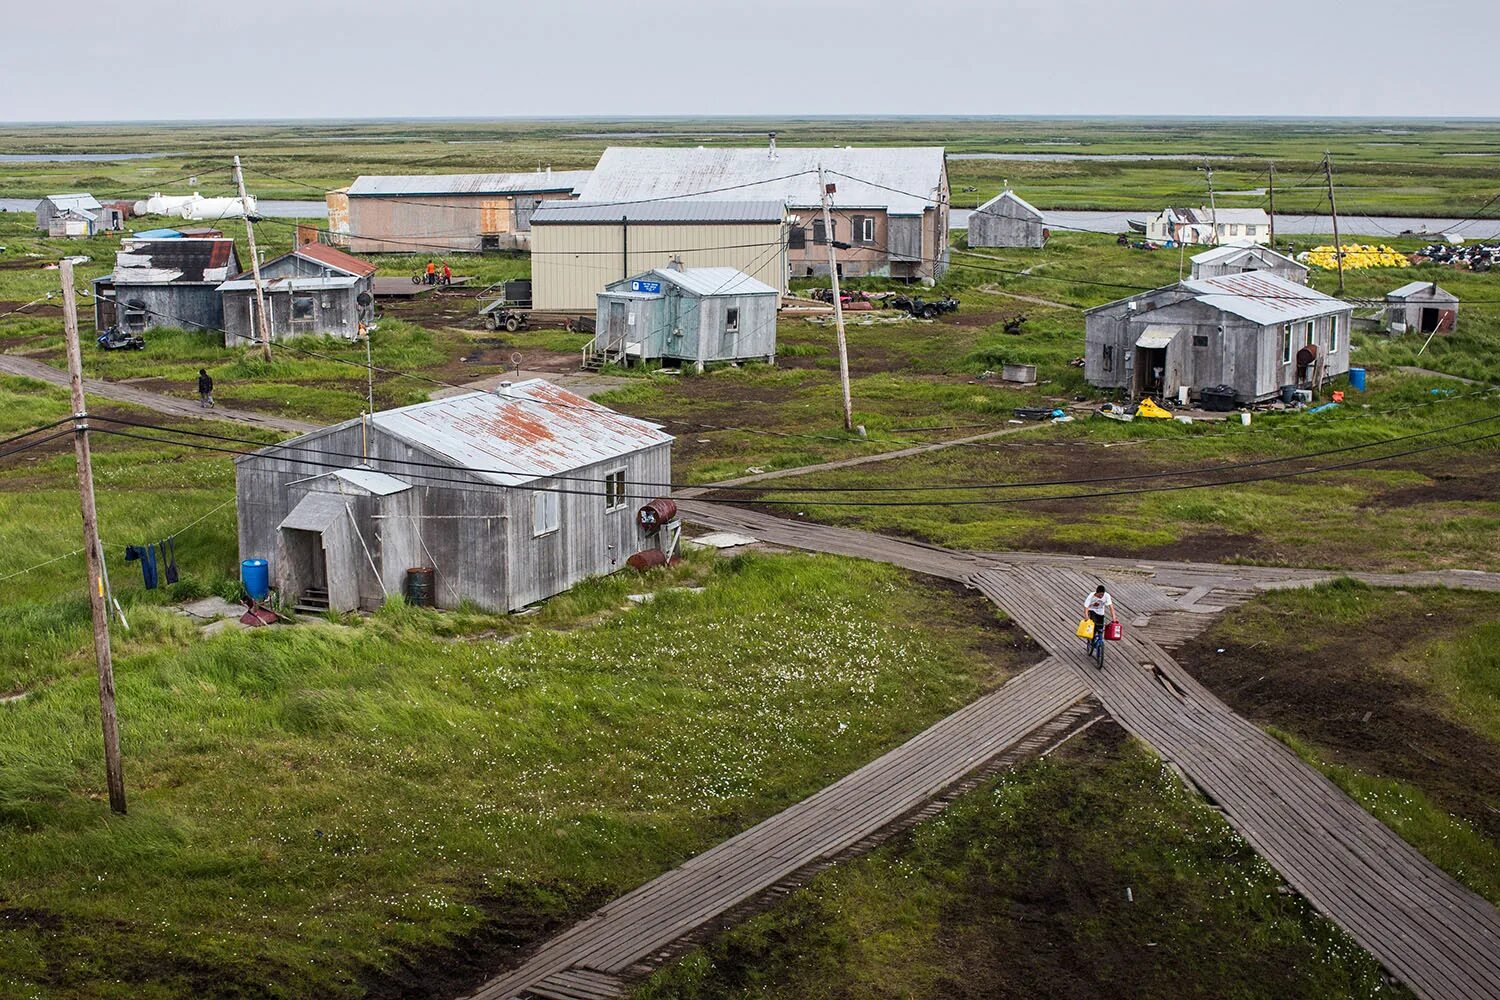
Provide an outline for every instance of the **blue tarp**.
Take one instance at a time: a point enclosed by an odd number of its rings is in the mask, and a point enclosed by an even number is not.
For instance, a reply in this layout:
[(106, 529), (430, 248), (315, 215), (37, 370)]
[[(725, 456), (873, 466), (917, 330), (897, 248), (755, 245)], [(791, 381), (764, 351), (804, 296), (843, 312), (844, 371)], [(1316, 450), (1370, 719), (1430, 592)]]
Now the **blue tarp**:
[(144, 239), (166, 239), (183, 238), (183, 234), (175, 229), (168, 229), (164, 228), (135, 233), (133, 238)]

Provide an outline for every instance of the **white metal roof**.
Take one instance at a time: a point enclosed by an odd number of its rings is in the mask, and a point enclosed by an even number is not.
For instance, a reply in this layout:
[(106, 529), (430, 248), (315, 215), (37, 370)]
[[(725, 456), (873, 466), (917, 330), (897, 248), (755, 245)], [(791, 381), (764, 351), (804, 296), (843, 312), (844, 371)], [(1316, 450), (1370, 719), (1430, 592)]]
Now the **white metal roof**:
[(583, 202), (608, 203), (689, 198), (722, 200), (777, 199), (797, 209), (820, 206), (821, 192), (816, 171), (820, 163), (830, 174), (828, 181), (837, 187), (833, 203), (844, 208), (884, 208), (896, 215), (918, 215), (937, 203), (945, 171), (942, 147), (826, 148), (779, 147), (773, 158), (766, 148), (734, 148), (608, 147), (579, 193)]
[(1277, 266), (1286, 266), (1306, 271), (1308, 267), (1287, 256), (1262, 245), (1250, 243), (1232, 243), (1221, 245), (1194, 255), (1190, 259), (1195, 264), (1225, 264), (1247, 257), (1253, 257)]
[(318, 492), (311, 492), (304, 496), (279, 525), (278, 529), (296, 529), (323, 532), (343, 518), (348, 516), (348, 509), (344, 506), (344, 501), (334, 494)]
[(543, 202), (531, 219), (532, 226), (556, 223), (610, 223), (619, 225), (623, 217), (631, 223), (694, 222), (781, 222), (787, 214), (786, 203), (775, 199), (718, 201), (706, 199), (682, 199), (633, 205), (597, 204), (557, 199)]
[[(349, 288), (359, 284), (361, 279), (354, 275), (336, 275), (263, 278), (262, 283), (266, 292), (287, 291), (312, 291)], [(220, 293), (253, 290), (255, 286), (254, 277), (239, 277), (220, 284), (217, 289)]]
[(75, 193), (71, 194), (50, 195), (45, 198), (58, 209), (71, 209), (83, 211), (89, 211), (101, 209), (102, 205), (95, 197), (88, 193)]
[(1038, 220), (1044, 220), (1043, 213), (1022, 198), (1013, 191), (1007, 189), (975, 210), (976, 213), (985, 213), (1002, 201), (1009, 201), (1021, 207)]
[(1267, 270), (1184, 280), (1179, 286), (1193, 294), (1194, 298), (1213, 308), (1239, 316), (1261, 325), (1269, 325), (1353, 310), (1351, 305), (1309, 287), (1287, 280)]
[(401, 492), (411, 488), (411, 484), (390, 475), (367, 468), (348, 468), (334, 471), (328, 475), (372, 495), (379, 496), (386, 496)]
[(629, 283), (638, 280), (659, 280), (671, 283), (693, 294), (701, 296), (758, 294), (777, 294), (777, 289), (737, 269), (730, 267), (709, 267), (687, 268), (680, 271), (670, 267), (654, 269), (632, 278), (612, 283), (609, 287), (610, 292), (616, 291), (616, 285), (627, 291)]
[(1136, 341), (1135, 346), (1143, 348), (1156, 349), (1167, 347), (1171, 342), (1181, 331), (1183, 327), (1158, 324), (1148, 324)]
[(548, 170), (513, 173), (404, 175), (367, 175), (358, 177), (346, 190), (349, 197), (440, 195), (471, 195), (558, 192), (575, 192), (589, 177), (590, 171), (554, 171)]
[[(1412, 281), (1385, 294), (1387, 298), (1405, 298), (1420, 292), (1424, 292), (1437, 286), (1431, 281)], [(1437, 294), (1444, 296), (1452, 294), (1438, 287)]]
[(541, 379), (532, 379), (496, 390), (449, 397), (373, 414), (373, 426), (412, 445), (445, 458), (485, 480), (504, 486), (518, 485), (629, 455), (674, 440), (658, 426), (614, 411)]

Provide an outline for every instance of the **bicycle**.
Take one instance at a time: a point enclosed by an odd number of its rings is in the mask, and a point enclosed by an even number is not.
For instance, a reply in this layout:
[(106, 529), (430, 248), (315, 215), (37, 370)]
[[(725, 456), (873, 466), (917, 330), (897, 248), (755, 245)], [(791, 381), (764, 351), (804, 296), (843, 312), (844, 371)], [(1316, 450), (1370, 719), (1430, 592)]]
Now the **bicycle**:
[(1095, 660), (1097, 669), (1101, 671), (1104, 669), (1105, 643), (1105, 624), (1096, 620), (1093, 637), (1085, 640), (1086, 655)]

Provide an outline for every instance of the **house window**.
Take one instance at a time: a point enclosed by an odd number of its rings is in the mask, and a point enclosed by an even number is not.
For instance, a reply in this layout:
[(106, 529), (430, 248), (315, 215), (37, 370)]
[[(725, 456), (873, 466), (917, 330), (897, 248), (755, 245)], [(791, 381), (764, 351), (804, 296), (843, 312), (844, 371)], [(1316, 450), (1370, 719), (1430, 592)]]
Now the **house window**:
[(856, 242), (868, 244), (875, 241), (875, 226), (873, 217), (856, 215), (851, 218), (851, 228)]
[(1104, 372), (1112, 372), (1114, 369), (1114, 347), (1109, 345), (1103, 346), (1102, 365)]
[(536, 490), (532, 492), (533, 506), (533, 528), (534, 538), (558, 531), (560, 524), (560, 495), (550, 490)]
[(1253, 237), (1257, 236), (1257, 226), (1253, 225), (1246, 225), (1245, 229), (1247, 236)]
[(725, 315), (725, 332), (731, 334), (737, 333), (739, 328), (739, 308), (727, 308)]
[(1192, 342), (1194, 347), (1205, 347), (1209, 346), (1209, 337), (1205, 334), (1194, 334)]
[(308, 320), (313, 319), (315, 303), (314, 295), (293, 295), (292, 300), (292, 320)]
[(1283, 339), (1282, 364), (1290, 364), (1293, 359), (1293, 331), (1290, 325), (1283, 326)]
[(814, 220), (813, 225), (813, 242), (817, 245), (826, 245), (830, 238), (836, 241), (837, 225), (835, 220), (826, 230), (822, 220)]
[(1329, 353), (1336, 353), (1339, 349), (1340, 318), (1334, 317), (1331, 322), (1329, 340)]
[(1314, 323), (1309, 322), (1305, 324), (1305, 343), (1312, 346), (1315, 342), (1315, 336)]
[(791, 249), (803, 249), (806, 245), (806, 231), (804, 227), (800, 226), (794, 226), (789, 229), (788, 247)]
[(615, 511), (626, 507), (625, 470), (618, 470), (608, 474), (605, 479), (606, 491), (606, 511)]

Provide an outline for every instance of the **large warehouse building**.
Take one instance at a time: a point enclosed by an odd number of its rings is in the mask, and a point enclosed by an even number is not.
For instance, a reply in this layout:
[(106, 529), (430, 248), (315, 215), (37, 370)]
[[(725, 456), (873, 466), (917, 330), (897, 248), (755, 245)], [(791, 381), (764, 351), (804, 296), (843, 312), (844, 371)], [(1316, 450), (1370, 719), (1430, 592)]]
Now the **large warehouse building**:
[(532, 215), (543, 201), (573, 198), (589, 172), (548, 170), (522, 173), (435, 175), (361, 176), (340, 196), (347, 199), (347, 245), (354, 253), (403, 253), (434, 254), (527, 248)]
[(788, 281), (787, 229), (793, 224), (783, 201), (710, 200), (694, 199), (627, 204), (553, 203), (541, 207), (531, 219), (532, 301), (536, 310), (595, 313), (597, 295), (610, 284), (665, 265), (675, 257), (687, 268), (722, 267), (741, 271), (785, 295)]

